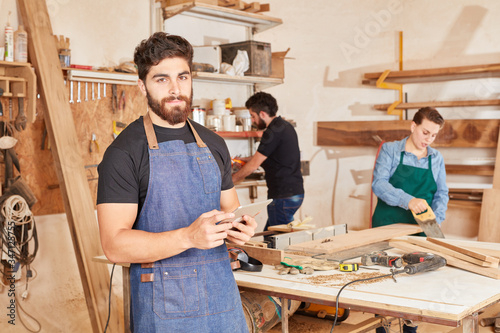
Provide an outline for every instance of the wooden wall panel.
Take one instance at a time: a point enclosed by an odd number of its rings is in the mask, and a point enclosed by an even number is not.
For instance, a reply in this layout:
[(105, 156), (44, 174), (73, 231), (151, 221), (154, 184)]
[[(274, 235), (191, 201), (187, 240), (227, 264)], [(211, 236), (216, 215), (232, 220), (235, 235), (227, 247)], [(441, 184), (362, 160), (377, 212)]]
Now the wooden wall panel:
[[(97, 100), (97, 91), (95, 95), (95, 100), (91, 101), (91, 84), (89, 84), (89, 101), (84, 101), (85, 84), (81, 83), (81, 94), (82, 102), (71, 104), (71, 108), (80, 145), (74, 148), (79, 150), (86, 166), (93, 165), (100, 163), (105, 150), (113, 140), (113, 131), (112, 124), (113, 120), (128, 124), (142, 115), (146, 113), (146, 100), (142, 95), (137, 86), (123, 85), (117, 85), (118, 96), (125, 90), (126, 102), (124, 110), (112, 113), (111, 94), (112, 88), (110, 84), (106, 85), (107, 97), (103, 97), (103, 91), (101, 91), (101, 99)], [(42, 215), (60, 213), (64, 213), (64, 207), (51, 151), (47, 147), (48, 135), (46, 139), (45, 150), (41, 149), (43, 133), (45, 128), (44, 119), (45, 110), (41, 102), (37, 99), (37, 117), (35, 123), (27, 125), (26, 130), (19, 132), (15, 130), (14, 137), (19, 140), (15, 148), (20, 160), (21, 172), (28, 185), (37, 198), (37, 202), (32, 208), (34, 215)], [(95, 204), (96, 201), (97, 189), (97, 179), (91, 179), (98, 177), (96, 166), (86, 169), (86, 173), (89, 180), (89, 187)], [(88, 152), (92, 133), (95, 133), (99, 144), (99, 151)], [(9, 121), (8, 98), (0, 98), (4, 109), (4, 116), (0, 118), (4, 121)], [(17, 100), (13, 97), (13, 118), (17, 117)], [(76, 101), (76, 81), (74, 87), (74, 98)], [(3, 164), (2, 166), (2, 181), (3, 179)], [(69, 85), (67, 85), (68, 92), (69, 96)]]

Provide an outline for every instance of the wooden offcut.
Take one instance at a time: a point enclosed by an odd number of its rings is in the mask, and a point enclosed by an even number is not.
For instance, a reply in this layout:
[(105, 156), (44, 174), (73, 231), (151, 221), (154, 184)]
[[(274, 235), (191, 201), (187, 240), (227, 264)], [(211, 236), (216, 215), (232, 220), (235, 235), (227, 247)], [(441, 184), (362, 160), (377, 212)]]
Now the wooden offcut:
[(419, 233), (423, 230), (417, 225), (399, 223), (390, 225), (357, 231), (354, 233), (350, 233), (339, 235), (333, 237), (295, 244), (290, 245), (288, 250), (309, 252), (312, 253), (332, 253), (361, 246), (384, 241), (396, 237)]
[(238, 245), (231, 243), (227, 243), (227, 248), (234, 247), (239, 248), (243, 250), (251, 257), (256, 259), (260, 261), (264, 264), (273, 265), (279, 264), (284, 258), (283, 250), (274, 249), (248, 245)]
[[(317, 145), (322, 146), (378, 146), (381, 139), (385, 141), (394, 141), (402, 139), (410, 134), (411, 120), (396, 120), (392, 121), (342, 121), (338, 122), (330, 121), (317, 122)], [(437, 147), (486, 148), (493, 148), (497, 147), (498, 135), (500, 124), (500, 119), (451, 119), (445, 121), (445, 125), (438, 135), (432, 146)]]
[[(42, 102), (46, 108), (45, 120), (60, 186), (63, 196), (64, 205), (74, 246), (78, 266), (93, 332), (103, 332), (105, 327), (108, 313), (109, 273), (106, 266), (92, 261), (93, 257), (102, 253), (100, 245), (94, 207), (91, 197), (77, 138), (75, 126), (68, 100), (68, 95), (63, 79), (61, 67), (45, 0), (18, 0), (19, 7), (29, 38), (29, 51), (31, 59), (37, 73)], [(124, 330), (119, 324), (119, 317), (115, 302), (111, 302), (111, 310), (108, 331), (117, 332)]]
[(446, 259), (448, 265), (468, 271), (474, 273), (496, 279), (500, 279), (500, 271), (498, 268), (484, 267), (479, 266), (456, 258), (452, 256), (441, 253), (439, 251), (433, 250), (417, 245), (411, 244), (404, 240), (396, 240), (394, 239), (389, 242), (390, 246), (401, 250), (407, 252), (412, 252), (416, 251), (423, 252), (428, 252), (436, 254)]
[(499, 263), (499, 259), (492, 256), (489, 256), (485, 254), (462, 247), (448, 243), (445, 239), (440, 239), (432, 238), (428, 237), (426, 241), (437, 244), (450, 249), (457, 252), (467, 255), (480, 260), (493, 263), (497, 265), (497, 267)]

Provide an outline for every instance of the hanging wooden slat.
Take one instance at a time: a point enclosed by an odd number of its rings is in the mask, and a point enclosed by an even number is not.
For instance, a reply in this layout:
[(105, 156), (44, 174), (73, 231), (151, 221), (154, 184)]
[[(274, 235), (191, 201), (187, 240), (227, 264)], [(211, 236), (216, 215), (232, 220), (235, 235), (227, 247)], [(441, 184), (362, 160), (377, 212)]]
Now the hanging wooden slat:
[[(73, 242), (78, 266), (92, 326), (94, 332), (103, 332), (106, 324), (108, 312), (109, 273), (106, 265), (94, 262), (92, 258), (102, 253), (98, 233), (98, 228), (94, 208), (80, 151), (73, 117), (68, 101), (68, 94), (63, 79), (61, 67), (45, 0), (19, 0), (18, 4), (29, 38), (29, 54), (36, 71), (41, 93), (41, 97), (46, 109), (45, 120), (50, 141), (56, 169), (63, 197), (64, 205)], [(123, 327), (120, 328), (118, 311), (115, 303), (111, 301), (111, 314), (108, 331), (113, 332), (123, 331)]]
[[(322, 146), (379, 146), (380, 140), (389, 141), (400, 140), (410, 134), (410, 120), (396, 121), (344, 121), (340, 122), (328, 121), (317, 122), (317, 145)], [(485, 148), (497, 148), (498, 133), (500, 126), (500, 119), (450, 119), (445, 121), (445, 125), (438, 135), (432, 146), (437, 147)]]
[[(447, 101), (437, 101), (423, 102), (401, 103), (395, 107), (398, 109), (419, 109), (425, 107), (432, 107), (436, 108), (449, 107), (456, 107), (479, 106), (500, 106), (500, 99), (495, 99), (493, 100), (469, 100)], [(377, 110), (386, 111), (392, 104), (377, 104), (373, 106)]]

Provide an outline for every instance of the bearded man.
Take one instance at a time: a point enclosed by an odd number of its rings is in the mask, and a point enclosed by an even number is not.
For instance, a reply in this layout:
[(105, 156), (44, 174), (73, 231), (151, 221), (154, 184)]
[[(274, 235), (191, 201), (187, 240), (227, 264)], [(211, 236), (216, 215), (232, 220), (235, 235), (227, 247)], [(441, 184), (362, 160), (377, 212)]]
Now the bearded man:
[(244, 215), (245, 223), (217, 223), (235, 215), (231, 213), (240, 205), (231, 177), (231, 159), (224, 140), (203, 126), (188, 120), (192, 98), (192, 83), (191, 70), (193, 50), (189, 42), (182, 37), (159, 32), (140, 43), (135, 49), (134, 60), (138, 68), (138, 86), (148, 102), (148, 112), (125, 128), (107, 149), (98, 168), (99, 174), (97, 209), (102, 247), (107, 258), (113, 263), (130, 263), (131, 307), (131, 330), (135, 332), (248, 332), (237, 286), (232, 273), (225, 238), (241, 246), (252, 237), (257, 224), (253, 218)]
[(271, 226), (291, 223), (294, 219), (294, 215), (301, 205), (304, 199), (304, 189), (300, 161), (300, 152), (297, 133), (291, 124), (277, 115), (278, 107), (276, 99), (270, 94), (263, 92), (258, 92), (250, 97), (244, 105), (249, 109), (253, 122), (259, 130), (265, 129), (256, 153), (251, 157), (239, 158), (247, 163), (237, 172), (232, 177), (234, 183), (241, 181), (260, 166), (264, 169), (266, 182), (268, 189), (268, 199), (274, 199), (267, 207), (268, 217), (264, 230)]

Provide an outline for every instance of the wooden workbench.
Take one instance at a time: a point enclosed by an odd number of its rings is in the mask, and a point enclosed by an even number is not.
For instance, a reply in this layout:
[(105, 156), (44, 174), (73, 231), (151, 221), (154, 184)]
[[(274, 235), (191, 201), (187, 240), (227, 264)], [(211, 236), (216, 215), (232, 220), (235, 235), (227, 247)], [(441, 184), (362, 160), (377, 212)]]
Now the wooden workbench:
[[(500, 281), (452, 267), (447, 266), (435, 271), (412, 275), (402, 274), (396, 275), (397, 284), (390, 278), (362, 283), (355, 283), (345, 288), (339, 296), (339, 307), (360, 311), (455, 327), (462, 326), (463, 332), (474, 333), (478, 332), (478, 312), (500, 300)], [(378, 266), (379, 271), (368, 270), (361, 268), (356, 272), (327, 271), (323, 272), (315, 271), (312, 277), (304, 275), (279, 275), (273, 266), (265, 265), (262, 272), (235, 271), (234, 275), (241, 290), (253, 291), (283, 298), (334, 306), (338, 292), (344, 284), (363, 276), (389, 273), (389, 269)], [(288, 332), (287, 325), (283, 325), (283, 332)], [(395, 249), (393, 254), (403, 254)], [(319, 283), (320, 279), (328, 281)]]

